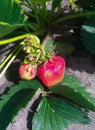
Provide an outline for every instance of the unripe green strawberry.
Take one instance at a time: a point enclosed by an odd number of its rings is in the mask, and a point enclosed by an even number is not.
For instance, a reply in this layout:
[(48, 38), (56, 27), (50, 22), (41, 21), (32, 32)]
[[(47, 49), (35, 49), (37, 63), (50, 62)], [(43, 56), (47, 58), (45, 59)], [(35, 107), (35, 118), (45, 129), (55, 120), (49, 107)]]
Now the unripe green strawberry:
[(38, 68), (37, 73), (39, 78), (46, 87), (50, 87), (55, 85), (60, 82), (61, 82), (64, 76), (65, 66), (65, 62), (64, 58), (63, 58), (60, 56), (54, 56), (47, 61), (38, 66)]
[(26, 80), (30, 80), (36, 77), (37, 73), (37, 66), (36, 65), (28, 64), (22, 64), (19, 68), (19, 75), (21, 79)]

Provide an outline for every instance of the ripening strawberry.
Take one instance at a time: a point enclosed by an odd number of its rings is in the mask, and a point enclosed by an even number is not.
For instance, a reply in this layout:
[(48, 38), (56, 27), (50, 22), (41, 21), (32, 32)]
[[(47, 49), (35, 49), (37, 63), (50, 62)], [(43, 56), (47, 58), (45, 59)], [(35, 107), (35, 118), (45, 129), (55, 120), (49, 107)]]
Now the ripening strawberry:
[(50, 87), (55, 85), (60, 82), (61, 82), (64, 76), (65, 68), (65, 62), (64, 58), (63, 58), (60, 56), (54, 56), (47, 61), (38, 66), (38, 68), (37, 73), (39, 78), (46, 87)]
[(36, 65), (28, 64), (22, 64), (19, 68), (19, 75), (21, 79), (26, 80), (30, 80), (36, 77), (37, 73), (37, 66)]

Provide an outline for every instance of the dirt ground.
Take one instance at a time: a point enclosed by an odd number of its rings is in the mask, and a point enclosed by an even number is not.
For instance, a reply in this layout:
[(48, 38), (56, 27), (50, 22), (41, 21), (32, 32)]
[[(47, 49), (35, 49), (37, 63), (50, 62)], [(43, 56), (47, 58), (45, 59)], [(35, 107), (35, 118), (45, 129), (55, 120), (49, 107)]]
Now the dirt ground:
[[(71, 57), (69, 62), (69, 66), (71, 67), (67, 67), (67, 72), (73, 75), (79, 79), (83, 84), (84, 85), (87, 87), (87, 91), (91, 93), (92, 93), (92, 94), (95, 98), (95, 65), (94, 65), (91, 57), (90, 56), (84, 57), (83, 57), (79, 56), (81, 57), (78, 57), (74, 58), (76, 57)], [(93, 119), (94, 119), (92, 124), (90, 125), (85, 125), (75, 124), (71, 125), (68, 129), (65, 130), (95, 130), (95, 113), (93, 113), (91, 112), (90, 114)]]

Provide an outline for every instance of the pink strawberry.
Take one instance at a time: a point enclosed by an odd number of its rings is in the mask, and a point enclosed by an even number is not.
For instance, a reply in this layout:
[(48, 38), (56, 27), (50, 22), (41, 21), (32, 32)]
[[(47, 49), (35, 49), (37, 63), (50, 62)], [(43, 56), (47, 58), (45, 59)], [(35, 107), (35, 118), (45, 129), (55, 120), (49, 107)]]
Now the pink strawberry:
[(28, 64), (22, 64), (19, 68), (19, 75), (21, 79), (26, 80), (30, 80), (36, 77), (37, 73), (37, 66), (36, 65)]
[(64, 76), (65, 66), (65, 62), (64, 58), (63, 58), (60, 56), (53, 56), (53, 57), (49, 59), (49, 60), (45, 62), (40, 65), (39, 66), (37, 71), (39, 79), (40, 79), (45, 86), (49, 87), (53, 86), (58, 83), (61, 82)]

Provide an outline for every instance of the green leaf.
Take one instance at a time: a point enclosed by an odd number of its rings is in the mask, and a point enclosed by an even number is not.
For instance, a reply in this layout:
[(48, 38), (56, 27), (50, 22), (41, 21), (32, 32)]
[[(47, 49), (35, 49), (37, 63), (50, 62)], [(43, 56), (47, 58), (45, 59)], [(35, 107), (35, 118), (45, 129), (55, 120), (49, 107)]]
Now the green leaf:
[(95, 54), (95, 16), (93, 16), (93, 18), (88, 19), (90, 20), (85, 21), (83, 25), (82, 24), (81, 33), (81, 37), (83, 45), (85, 46), (87, 50), (88, 50), (93, 54)]
[(92, 121), (89, 117), (87, 112), (83, 109), (74, 104), (71, 103), (66, 100), (60, 99), (62, 98), (53, 97), (49, 97), (48, 100), (50, 105), (54, 112), (60, 115), (61, 116), (62, 116), (67, 119), (72, 123), (72, 122), (75, 123), (88, 124), (92, 122)]
[(24, 14), (23, 16), (23, 10), (20, 5), (20, 3), (16, 0), (0, 0), (0, 37), (2, 37), (10, 33), (16, 29), (24, 25), (24, 23), (27, 18)]
[(49, 88), (52, 93), (58, 94), (68, 99), (74, 103), (84, 108), (95, 112), (95, 97), (94, 99), (90, 93), (86, 91), (86, 87), (84, 87), (80, 81), (76, 78), (70, 75), (66, 74), (65, 75), (65, 76), (62, 82), (54, 87)]
[(18, 85), (11, 87), (7, 94), (2, 96), (1, 95), (0, 106), (0, 130), (5, 130), (9, 124), (9, 123), (13, 121), (15, 116), (17, 115), (21, 108), (25, 108), (26, 107), (28, 103), (33, 97), (37, 92), (41, 91), (42, 86), (41, 85), (40, 83), (35, 80), (30, 80), (32, 81), (21, 81)]
[(46, 97), (43, 97), (43, 98), (40, 103), (37, 109), (37, 111), (34, 115), (32, 122), (32, 130), (64, 130), (64, 128), (68, 127), (70, 124), (69, 120), (61, 116), (56, 113), (55, 112), (51, 107), (49, 102), (48, 101)]
[(52, 129), (57, 130), (63, 130), (69, 126), (70, 124), (74, 123), (78, 123), (87, 124), (91, 123), (92, 120), (89, 117), (87, 112), (79, 107), (65, 100), (59, 99), (61, 98), (53, 97), (43, 97), (43, 98), (40, 103), (37, 109), (37, 111), (34, 115), (32, 123), (32, 130), (54, 130)]

